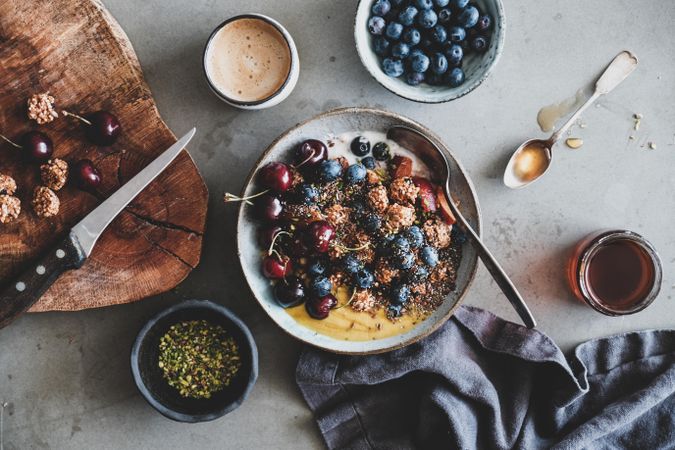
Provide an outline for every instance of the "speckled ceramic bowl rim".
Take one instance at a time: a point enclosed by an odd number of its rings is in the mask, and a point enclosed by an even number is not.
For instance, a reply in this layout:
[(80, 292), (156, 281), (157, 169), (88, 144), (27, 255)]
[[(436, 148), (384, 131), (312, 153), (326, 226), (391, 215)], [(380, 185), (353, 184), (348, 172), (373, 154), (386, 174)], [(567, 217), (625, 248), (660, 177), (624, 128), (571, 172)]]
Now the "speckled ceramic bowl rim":
[[(130, 357), (132, 376), (139, 391), (150, 406), (169, 419), (185, 423), (194, 423), (211, 421), (219, 418), (235, 410), (247, 399), (257, 380), (259, 371), (258, 352), (256, 344), (252, 334), (246, 324), (231, 311), (225, 307), (208, 300), (198, 300), (187, 300), (172, 306), (161, 311), (147, 321), (138, 334), (133, 344)], [(232, 402), (225, 404), (222, 408), (207, 414), (186, 414), (175, 411), (167, 407), (155, 399), (153, 395), (144, 383), (141, 375), (139, 363), (140, 349), (149, 331), (163, 318), (177, 311), (186, 309), (202, 309), (219, 314), (229, 320), (235, 326), (240, 329), (245, 337), (245, 343), (238, 342), (240, 346), (245, 345), (251, 356), (251, 372), (244, 391)]]
[[(412, 125), (417, 128), (425, 135), (438, 145), (456, 164), (465, 179), (474, 201), (476, 212), (476, 222), (475, 231), (480, 237), (482, 226), (482, 216), (480, 206), (474, 185), (466, 170), (459, 161), (438, 136), (426, 127), (411, 119), (399, 114), (375, 108), (361, 107), (345, 107), (331, 110), (321, 113), (290, 128), (274, 140), (270, 144), (255, 162), (242, 187), (241, 194), (243, 196), (262, 162), (276, 145), (280, 141), (296, 130), (314, 121), (323, 119), (342, 114), (351, 114), (367, 113), (385, 116)], [(252, 283), (241, 266), (242, 262), (242, 250), (239, 243), (239, 222), (243, 216), (246, 205), (242, 202), (239, 207), (237, 223), (237, 252), (241, 269), (250, 291), (253, 296), (271, 320), (290, 336), (305, 343), (323, 350), (338, 354), (362, 355), (384, 353), (413, 344), (431, 334), (443, 325), (454, 313), (462, 303), (474, 280), (478, 269), (478, 258), (473, 266), (468, 276), (465, 288), (458, 296), (455, 304), (444, 316), (440, 318), (425, 332), (397, 344), (384, 348), (368, 351), (344, 351), (325, 348), (309, 340), (296, 335), (279, 324), (267, 311), (253, 290)]]
[[(433, 104), (447, 103), (467, 95), (479, 86), (489, 77), (500, 58), (502, 54), (505, 40), (506, 24), (504, 8), (502, 0), (488, 0), (494, 2), (497, 8), (498, 14), (497, 19), (500, 24), (500, 30), (497, 34), (498, 38), (494, 57), (481, 76), (471, 84), (465, 85), (465, 89), (460, 90), (454, 95), (438, 100), (433, 100), (426, 98), (413, 98), (402, 93), (388, 86), (381, 82), (371, 68), (366, 63), (357, 42), (357, 35), (360, 26), (366, 26), (366, 23), (358, 24), (358, 14), (355, 14), (354, 23), (354, 44), (362, 64), (374, 80), (383, 87), (389, 91), (402, 98), (420, 103)], [(356, 11), (357, 13), (363, 2), (371, 2), (374, 0), (360, 0), (357, 4)], [(419, 94), (422, 95), (421, 89)]]

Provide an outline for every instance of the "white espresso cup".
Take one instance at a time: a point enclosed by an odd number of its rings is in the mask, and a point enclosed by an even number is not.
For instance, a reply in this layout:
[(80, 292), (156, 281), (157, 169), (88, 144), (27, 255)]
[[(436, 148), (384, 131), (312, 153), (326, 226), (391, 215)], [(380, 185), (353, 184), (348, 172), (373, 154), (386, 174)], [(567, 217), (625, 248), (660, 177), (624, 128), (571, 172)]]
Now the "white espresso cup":
[(295, 44), (290, 34), (279, 22), (265, 15), (252, 13), (235, 16), (222, 23), (212, 32), (205, 46), (203, 57), (203, 68), (208, 85), (219, 98), (230, 105), (238, 108), (252, 110), (268, 108), (276, 105), (288, 97), (296, 85), (299, 75), (299, 55)]

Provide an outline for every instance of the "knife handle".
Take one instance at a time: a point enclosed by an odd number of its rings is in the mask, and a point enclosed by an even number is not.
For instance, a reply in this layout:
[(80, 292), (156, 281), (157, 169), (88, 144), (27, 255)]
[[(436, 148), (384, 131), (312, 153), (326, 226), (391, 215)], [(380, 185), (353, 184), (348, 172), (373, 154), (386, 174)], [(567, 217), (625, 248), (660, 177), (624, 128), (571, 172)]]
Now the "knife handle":
[(48, 253), (38, 260), (34, 262), (18, 277), (8, 285), (4, 286), (0, 291), (0, 328), (5, 327), (33, 305), (58, 278), (65, 271), (82, 267), (86, 257), (76, 237), (71, 233)]

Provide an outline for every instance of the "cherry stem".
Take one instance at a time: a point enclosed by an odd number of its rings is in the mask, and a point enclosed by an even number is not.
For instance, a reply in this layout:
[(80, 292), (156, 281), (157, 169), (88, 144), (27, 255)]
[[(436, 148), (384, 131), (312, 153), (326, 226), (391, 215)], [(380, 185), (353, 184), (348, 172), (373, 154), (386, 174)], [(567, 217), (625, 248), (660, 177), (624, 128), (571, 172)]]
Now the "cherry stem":
[(354, 299), (357, 292), (357, 288), (354, 288), (352, 294), (350, 298), (346, 303), (335, 308), (333, 309), (337, 310), (350, 305)]
[(287, 235), (292, 236), (292, 234), (286, 231), (282, 230), (281, 230), (275, 234), (271, 242), (270, 246), (268, 250), (268, 255), (272, 255), (272, 252), (275, 251), (274, 248), (275, 242), (276, 244), (277, 238), (281, 235)]
[(314, 157), (316, 152), (313, 148), (311, 151), (311, 154), (304, 160), (300, 163), (294, 166), (291, 166), (295, 169), (298, 169)]
[(90, 126), (93, 124), (88, 120), (81, 116), (73, 113), (71, 113), (65, 110), (63, 110), (62, 113), (65, 116), (71, 116), (81, 121)]
[(1, 134), (0, 133), (0, 138), (2, 139), (13, 146), (17, 148), (21, 149), (22, 147), (9, 139), (3, 135)]
[(361, 246), (354, 248), (347, 247), (339, 244), (334, 244), (334, 246), (342, 250), (349, 251), (359, 251), (369, 247), (370, 246), (370, 242), (366, 242), (366, 243), (361, 245)]
[(284, 262), (283, 256), (276, 250), (272, 248), (268, 254), (271, 256), (273, 254), (276, 256), (279, 261), (280, 262)]
[(240, 197), (230, 193), (226, 192), (223, 198), (224, 203), (236, 201), (242, 201), (249, 205), (254, 205), (249, 200), (260, 196), (266, 194), (270, 189), (245, 197)]

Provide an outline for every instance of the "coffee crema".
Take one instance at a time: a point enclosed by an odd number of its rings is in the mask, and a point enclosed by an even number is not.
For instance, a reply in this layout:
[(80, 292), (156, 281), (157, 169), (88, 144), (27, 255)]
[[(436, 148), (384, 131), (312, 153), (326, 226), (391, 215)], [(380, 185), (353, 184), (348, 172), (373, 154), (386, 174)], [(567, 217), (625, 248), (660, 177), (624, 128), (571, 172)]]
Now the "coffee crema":
[(239, 102), (256, 102), (265, 100), (271, 97), (281, 89), (289, 76), (292, 57), (289, 45), (282, 33), (274, 26), (262, 19), (250, 18), (241, 18), (228, 23), (218, 30), (211, 40), (206, 57), (206, 73), (212, 85), (228, 99)]

